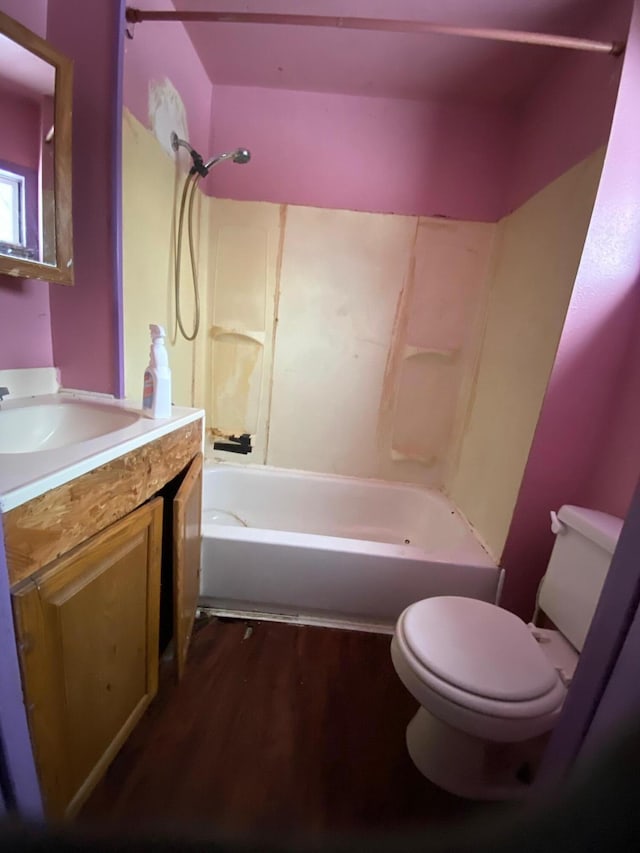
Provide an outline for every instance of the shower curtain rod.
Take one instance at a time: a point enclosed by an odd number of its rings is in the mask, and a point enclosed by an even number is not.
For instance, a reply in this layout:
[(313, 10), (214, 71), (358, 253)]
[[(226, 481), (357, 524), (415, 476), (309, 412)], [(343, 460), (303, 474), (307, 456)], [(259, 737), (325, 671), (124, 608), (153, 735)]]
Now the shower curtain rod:
[(486, 28), (469, 28), (406, 20), (309, 15), (206, 11), (184, 12), (149, 11), (126, 7), (126, 20), (130, 23), (140, 23), (145, 21), (168, 22), (200, 22), (268, 24), (415, 33), (448, 35), (507, 42), (548, 46), (618, 55), (623, 52), (626, 43), (617, 41), (601, 41), (560, 35)]

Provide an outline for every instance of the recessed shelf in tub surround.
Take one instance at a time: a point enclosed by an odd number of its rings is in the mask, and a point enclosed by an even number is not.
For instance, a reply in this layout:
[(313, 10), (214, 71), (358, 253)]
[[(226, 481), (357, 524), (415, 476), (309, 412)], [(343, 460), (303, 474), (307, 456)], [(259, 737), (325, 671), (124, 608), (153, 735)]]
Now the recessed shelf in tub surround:
[(77, 394), (65, 392), (12, 400), (8, 396), (0, 407), (0, 425), (3, 412), (17, 409), (77, 402), (90, 402), (92, 406), (123, 410), (134, 416), (129, 423), (108, 433), (53, 449), (30, 452), (0, 453), (0, 512), (6, 512), (55, 488), (193, 422), (204, 418), (204, 410), (173, 406), (171, 418), (154, 420), (142, 416), (138, 401), (118, 400), (100, 395)]
[(210, 328), (213, 347), (213, 421), (215, 428), (225, 435), (238, 434), (248, 434), (255, 435), (258, 431), (259, 416), (263, 392), (264, 353), (267, 336), (265, 329), (245, 328), (229, 324), (215, 324)]
[(409, 345), (405, 345), (403, 352), (403, 359), (424, 358), (434, 358), (451, 362), (455, 361), (459, 351), (454, 349), (439, 349), (424, 347)]
[(264, 346), (266, 334), (264, 330), (259, 331), (230, 328), (214, 325), (211, 330), (211, 334), (214, 339), (218, 339), (226, 337), (231, 337), (250, 340), (261, 346)]

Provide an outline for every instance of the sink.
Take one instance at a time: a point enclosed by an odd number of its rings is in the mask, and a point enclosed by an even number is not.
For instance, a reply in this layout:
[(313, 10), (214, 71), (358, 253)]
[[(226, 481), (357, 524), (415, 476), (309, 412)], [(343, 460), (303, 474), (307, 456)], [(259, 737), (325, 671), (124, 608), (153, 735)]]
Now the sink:
[(32, 405), (25, 405), (0, 409), (0, 454), (30, 453), (53, 450), (109, 434), (133, 424), (141, 417), (139, 413), (113, 406), (73, 400), (66, 400)]

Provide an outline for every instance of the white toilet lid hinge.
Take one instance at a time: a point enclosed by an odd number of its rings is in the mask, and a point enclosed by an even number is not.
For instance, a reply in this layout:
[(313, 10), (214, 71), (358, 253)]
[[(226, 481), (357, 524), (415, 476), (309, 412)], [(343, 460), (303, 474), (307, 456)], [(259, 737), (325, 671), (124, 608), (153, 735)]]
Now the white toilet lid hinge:
[(572, 675), (567, 673), (562, 667), (555, 667), (557, 673), (563, 685), (567, 688), (569, 688), (572, 682)]

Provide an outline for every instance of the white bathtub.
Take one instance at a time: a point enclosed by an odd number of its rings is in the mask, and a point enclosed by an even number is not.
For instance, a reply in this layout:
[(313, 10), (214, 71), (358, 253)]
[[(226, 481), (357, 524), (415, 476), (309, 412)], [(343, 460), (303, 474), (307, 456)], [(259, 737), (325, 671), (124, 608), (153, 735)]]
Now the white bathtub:
[(430, 596), (456, 594), (495, 602), (501, 574), (447, 497), (423, 487), (263, 467), (209, 462), (204, 474), (201, 600), (204, 605), (235, 612), (256, 612), (302, 617), (306, 620), (390, 629), (408, 603)]

